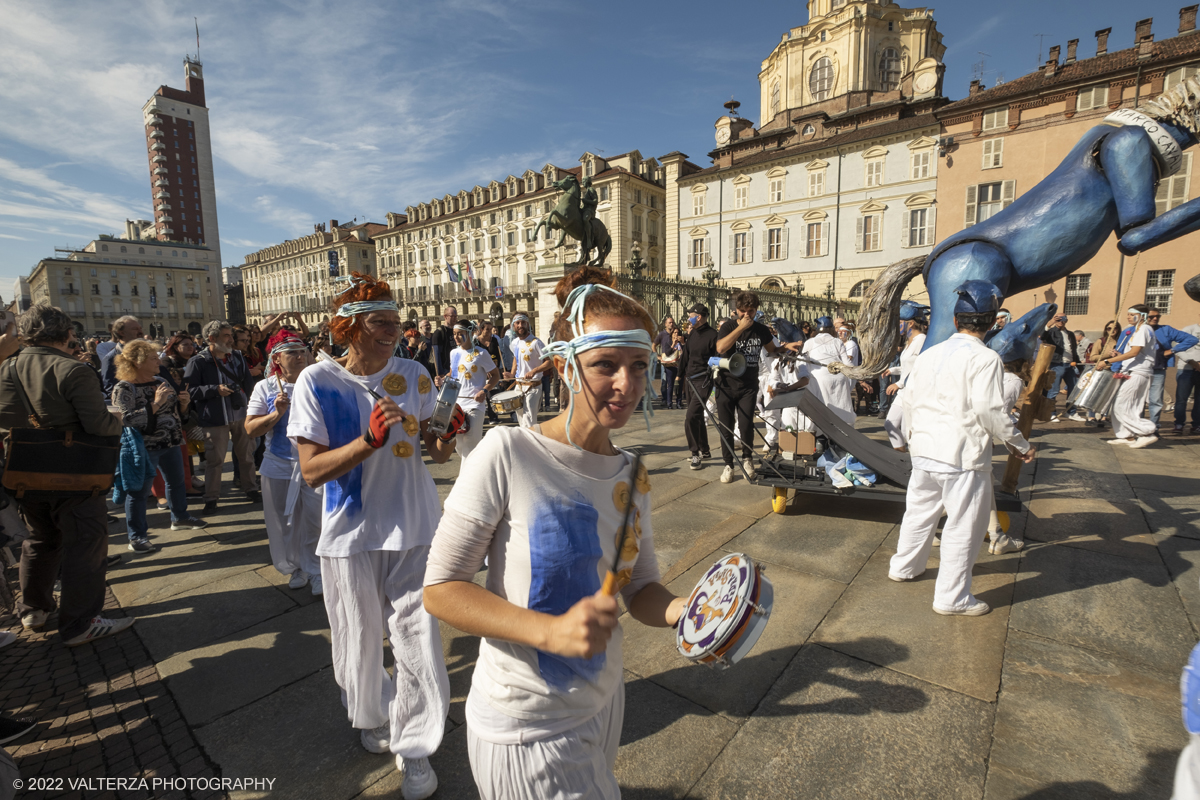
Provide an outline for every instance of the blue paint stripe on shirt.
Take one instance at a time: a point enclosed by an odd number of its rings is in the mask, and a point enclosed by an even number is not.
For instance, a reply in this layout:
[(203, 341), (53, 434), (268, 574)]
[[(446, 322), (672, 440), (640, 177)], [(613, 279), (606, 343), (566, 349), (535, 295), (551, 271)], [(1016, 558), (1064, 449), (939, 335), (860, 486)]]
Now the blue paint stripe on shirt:
[[(312, 388), (322, 411), (331, 450), (344, 446), (362, 434), (357, 396), (345, 394), (332, 387), (322, 386), (313, 381)], [(325, 509), (328, 514), (344, 510), (348, 517), (353, 517), (362, 511), (362, 464), (344, 475), (324, 484)]]
[[(597, 592), (601, 588), (596, 566), (602, 554), (597, 534), (598, 511), (583, 498), (549, 498), (531, 509), (529, 523), (530, 565), (531, 575), (528, 605), (530, 609), (556, 615), (563, 614), (581, 599)], [(567, 691), (577, 677), (593, 683), (604, 669), (605, 654), (601, 653), (589, 659), (563, 657), (538, 651), (539, 672), (548, 685), (559, 691)]]

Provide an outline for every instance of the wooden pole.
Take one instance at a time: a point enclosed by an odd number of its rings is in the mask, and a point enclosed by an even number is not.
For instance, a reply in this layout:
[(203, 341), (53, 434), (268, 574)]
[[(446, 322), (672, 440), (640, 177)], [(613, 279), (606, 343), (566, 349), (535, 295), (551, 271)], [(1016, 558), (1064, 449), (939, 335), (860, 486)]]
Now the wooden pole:
[[(1054, 399), (1045, 397), (1052, 375), (1049, 368), (1055, 349), (1053, 345), (1043, 343), (1040, 347), (1032, 370), (1030, 382), (1022, 394), (1018, 402), (1019, 416), (1017, 426), (1024, 437), (1029, 438), (1034, 420), (1047, 421), (1054, 408)], [(1021, 459), (1010, 453), (1001, 487), (1002, 492), (1012, 494), (1016, 492), (1020, 470), (1023, 463)]]

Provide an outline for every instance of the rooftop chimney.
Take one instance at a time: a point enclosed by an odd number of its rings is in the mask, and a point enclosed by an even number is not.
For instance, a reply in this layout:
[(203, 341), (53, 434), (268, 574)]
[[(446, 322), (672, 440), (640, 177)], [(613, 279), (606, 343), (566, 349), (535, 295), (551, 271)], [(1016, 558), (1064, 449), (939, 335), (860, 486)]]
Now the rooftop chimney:
[(1053, 45), (1049, 50), (1048, 61), (1057, 64), (1061, 51), (1061, 46), (1057, 45)]
[(1112, 29), (1110, 28), (1099, 30), (1094, 33), (1097, 41), (1097, 49), (1096, 54), (1098, 57), (1107, 53), (1107, 41)]
[(338, 221), (332, 218), (329, 223), (329, 232), (335, 234), (336, 239), (336, 230), (338, 227)]
[(1049, 51), (1049, 57), (1046, 63), (1044, 72), (1047, 77), (1054, 77), (1058, 65), (1058, 61), (1061, 49), (1059, 45), (1053, 45)]
[(982, 84), (980, 80), (971, 80), (969, 88), (969, 96), (973, 96), (977, 94), (985, 88)]
[(1182, 34), (1194, 32), (1196, 28), (1197, 5), (1180, 8), (1180, 20), (1178, 33)]
[(1068, 41), (1067, 46), (1067, 56), (1064, 63), (1067, 64), (1074, 63), (1076, 59), (1077, 50), (1079, 39), (1073, 39)]
[(1146, 18), (1135, 23), (1135, 43), (1153, 42), (1152, 25), (1152, 18)]

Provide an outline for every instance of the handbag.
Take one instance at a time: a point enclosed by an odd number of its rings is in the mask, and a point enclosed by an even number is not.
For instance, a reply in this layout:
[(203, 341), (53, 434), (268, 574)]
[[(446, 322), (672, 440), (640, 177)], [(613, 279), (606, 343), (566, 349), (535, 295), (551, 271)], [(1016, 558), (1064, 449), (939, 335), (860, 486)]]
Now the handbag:
[(120, 436), (106, 436), (44, 428), (29, 400), (17, 373), (15, 359), (11, 359), (10, 371), (17, 394), (28, 415), (31, 428), (11, 428), (4, 444), (7, 458), (2, 481), (3, 490), (19, 500), (45, 500), (84, 496), (98, 496), (112, 488), (120, 447)]

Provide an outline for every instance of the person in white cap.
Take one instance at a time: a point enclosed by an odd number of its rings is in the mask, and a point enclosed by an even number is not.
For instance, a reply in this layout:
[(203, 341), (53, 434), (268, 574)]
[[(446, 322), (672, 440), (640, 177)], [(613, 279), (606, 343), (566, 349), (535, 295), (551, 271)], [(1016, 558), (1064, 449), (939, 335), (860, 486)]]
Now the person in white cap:
[(1148, 322), (1149, 308), (1139, 303), (1128, 309), (1127, 320), (1135, 328), (1126, 345), (1126, 352), (1098, 361), (1096, 369), (1108, 369), (1111, 365), (1120, 364), (1115, 377), (1121, 381), (1112, 410), (1114, 438), (1107, 441), (1112, 444), (1126, 444), (1134, 448), (1143, 448), (1159, 440), (1153, 420), (1141, 416), (1148, 400), (1156, 353), (1159, 345), (1153, 329)]
[(981, 341), (993, 324), (1002, 296), (998, 288), (989, 282), (972, 280), (959, 285), (953, 320), (958, 333), (922, 353), (913, 364), (902, 396), (912, 467), (896, 554), (891, 559), (888, 577), (895, 582), (911, 581), (925, 572), (936, 528), (944, 507), (948, 522), (943, 527), (939, 570), (934, 590), (933, 609), (937, 614), (977, 616), (990, 612), (990, 606), (970, 593), (971, 571), (982, 543), (992, 501), (992, 437), (999, 438), (1028, 464), (1036, 452), (1013, 423), (1004, 404), (1002, 358)]

